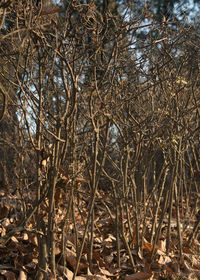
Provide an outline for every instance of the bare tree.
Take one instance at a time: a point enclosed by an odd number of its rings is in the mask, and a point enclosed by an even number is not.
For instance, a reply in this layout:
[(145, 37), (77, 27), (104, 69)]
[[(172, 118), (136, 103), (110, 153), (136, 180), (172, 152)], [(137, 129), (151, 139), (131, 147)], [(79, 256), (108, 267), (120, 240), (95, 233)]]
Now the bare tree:
[[(94, 5), (84, 4), (74, 1), (61, 8), (52, 4), (38, 7), (31, 2), (18, 0), (3, 6), (0, 13), (2, 30), (0, 53), (4, 60), (0, 74), (0, 92), (3, 105), (0, 112), (1, 126), (1, 151), (5, 143), (14, 149), (19, 159), (15, 174), (18, 181), (17, 188), (22, 199), (26, 198), (21, 219), (15, 230), (0, 238), (0, 242), (5, 245), (13, 234), (25, 230), (32, 218), (36, 224), (33, 229), (38, 241), (38, 266), (36, 279), (55, 277), (57, 272), (56, 263), (56, 247), (61, 248), (59, 263), (66, 267), (67, 241), (69, 231), (73, 237), (77, 258), (74, 270), (74, 279), (79, 271), (81, 259), (85, 252), (88, 256), (88, 265), (91, 272), (95, 273), (94, 241), (97, 229), (95, 219), (98, 213), (96, 205), (100, 204), (109, 214), (116, 239), (117, 257), (117, 266), (121, 266), (120, 252), (123, 247), (127, 251), (132, 269), (136, 271), (137, 267), (131, 249), (136, 249), (136, 255), (145, 254), (145, 242), (151, 245), (151, 259), (154, 259), (163, 227), (167, 227), (167, 239), (166, 252), (170, 253), (172, 217), (176, 217), (179, 259), (183, 258), (182, 245), (188, 222), (183, 216), (192, 216), (198, 209), (199, 175), (199, 71), (198, 67), (199, 55), (194, 40), (199, 41), (196, 31), (193, 27), (175, 26), (170, 23), (144, 22), (145, 15), (138, 20), (134, 15), (130, 5), (121, 16), (107, 11), (103, 12)], [(13, 106), (12, 116), (15, 120), (14, 133), (4, 126), (8, 123), (6, 105), (8, 109)], [(199, 224), (195, 222), (193, 234), (188, 239), (189, 244), (196, 237)], [(5, 182), (8, 167), (3, 162), (1, 167)], [(144, 38), (139, 34), (141, 29), (147, 34)], [(188, 208), (182, 207), (185, 199)], [(62, 209), (61, 219), (56, 218)], [(8, 165), (14, 159), (9, 158)], [(78, 214), (81, 220), (76, 222)]]

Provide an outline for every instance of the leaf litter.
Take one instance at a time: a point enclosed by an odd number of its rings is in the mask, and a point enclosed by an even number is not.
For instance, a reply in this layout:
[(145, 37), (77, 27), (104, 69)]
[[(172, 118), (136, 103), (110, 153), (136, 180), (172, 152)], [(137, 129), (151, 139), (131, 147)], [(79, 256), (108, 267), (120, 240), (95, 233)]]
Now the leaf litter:
[[(117, 279), (131, 280), (140, 279), (181, 279), (199, 279), (200, 275), (200, 235), (193, 241), (191, 246), (187, 245), (188, 236), (191, 233), (192, 227), (183, 233), (183, 256), (181, 261), (179, 260), (177, 244), (178, 235), (174, 229), (175, 220), (172, 225), (172, 242), (169, 254), (166, 253), (166, 237), (161, 237), (156, 248), (155, 258), (151, 258), (153, 246), (148, 240), (148, 232), (143, 237), (143, 244), (139, 251), (135, 251), (136, 243), (135, 237), (131, 245), (131, 251), (134, 259), (136, 271), (134, 271), (131, 265), (129, 255), (122, 241), (119, 239), (120, 253), (120, 257), (117, 256), (116, 243), (117, 243), (114, 225), (115, 213), (111, 209), (111, 215), (99, 199), (95, 206), (94, 234), (93, 249), (93, 273), (90, 272), (89, 265), (89, 237), (87, 240), (83, 253), (76, 278), (77, 280), (92, 279), (96, 280)], [(8, 280), (13, 279), (23, 280), (30, 279), (34, 279), (38, 266), (38, 252), (37, 232), (35, 226), (34, 217), (23, 231), (12, 236), (5, 246), (0, 244), (0, 279), (4, 279)], [(75, 227), (70, 219), (67, 223), (71, 224), (66, 235), (65, 259), (67, 263), (65, 267), (61, 264), (62, 252), (61, 237), (63, 221), (65, 217), (63, 207), (68, 203), (64, 201), (61, 205), (57, 205), (56, 215), (55, 219), (58, 230), (56, 244), (56, 263), (57, 279), (65, 279), (72, 280), (77, 261), (76, 248), (76, 239), (73, 231)], [(13, 197), (5, 193), (0, 198), (1, 221), (0, 222), (0, 236), (3, 237), (19, 223), (20, 212), (22, 208), (19, 197)], [(82, 218), (79, 210), (75, 210), (75, 218), (78, 242), (81, 243), (85, 226), (85, 220), (88, 210), (87, 206), (90, 198), (83, 191), (82, 196), (83, 200), (81, 210)], [(97, 195), (100, 197), (105, 197), (105, 193), (102, 191)], [(117, 257), (120, 261), (120, 267), (117, 263)], [(16, 210), (16, 202), (17, 200), (18, 210)], [(123, 224), (127, 224), (126, 218)], [(63, 196), (58, 197), (64, 200)], [(112, 198), (107, 197), (107, 201)]]

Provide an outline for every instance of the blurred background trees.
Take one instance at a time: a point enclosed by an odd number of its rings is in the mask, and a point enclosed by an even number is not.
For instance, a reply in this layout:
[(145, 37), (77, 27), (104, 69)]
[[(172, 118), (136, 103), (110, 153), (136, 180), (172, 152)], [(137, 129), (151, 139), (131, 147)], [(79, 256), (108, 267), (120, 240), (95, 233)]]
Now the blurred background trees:
[[(86, 242), (90, 243), (89, 260), (90, 270), (93, 271), (93, 236), (96, 198), (103, 200), (102, 191), (113, 204), (111, 210), (114, 216), (114, 229), (117, 241), (122, 240), (123, 245), (117, 242), (118, 254), (122, 245), (129, 252), (130, 262), (134, 266), (130, 251), (133, 241), (138, 254), (142, 247), (143, 235), (148, 231), (148, 241), (156, 247), (159, 237), (159, 227), (164, 220), (157, 220), (157, 216), (167, 216), (167, 251), (170, 250), (172, 210), (176, 204), (177, 230), (179, 234), (179, 253), (182, 254), (182, 215), (190, 216), (198, 211), (199, 173), (199, 108), (200, 104), (199, 85), (199, 44), (200, 40), (198, 26), (182, 19), (187, 10), (178, 10), (183, 1), (169, 1), (139, 2), (110, 0), (99, 1), (61, 1), (56, 4), (54, 1), (37, 5), (32, 1), (15, 0), (0, 3), (0, 24), (1, 28), (0, 47), (0, 85), (5, 91), (0, 99), (4, 118), (0, 121), (0, 187), (18, 195), (22, 200), (26, 198), (26, 204), (20, 219), (26, 219), (26, 209), (35, 209), (31, 203), (34, 199), (37, 206), (36, 221), (39, 255), (40, 274), (47, 274), (47, 266), (55, 275), (55, 242), (62, 236), (62, 258), (64, 263), (67, 219), (71, 219), (79, 262)], [(80, 243), (73, 212), (81, 208), (77, 187), (81, 185), (88, 190), (90, 200), (86, 218), (82, 217), (85, 224), (84, 236)], [(61, 203), (65, 205), (62, 223), (62, 232), (58, 234), (55, 216)], [(149, 216), (152, 227), (148, 228), (147, 223)], [(197, 12), (193, 9), (191, 18)], [(183, 202), (188, 206), (184, 211)], [(191, 232), (190, 241), (195, 237)], [(60, 6), (60, 11), (54, 8)]]

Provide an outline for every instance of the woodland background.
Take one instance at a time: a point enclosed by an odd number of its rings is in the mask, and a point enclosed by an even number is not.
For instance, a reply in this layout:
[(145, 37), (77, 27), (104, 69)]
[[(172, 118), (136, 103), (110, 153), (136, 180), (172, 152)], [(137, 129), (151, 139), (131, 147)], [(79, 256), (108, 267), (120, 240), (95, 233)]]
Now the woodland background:
[(129, 1), (122, 0), (60, 1), (0, 0), (0, 7), (0, 279), (143, 279), (200, 279), (200, 194), (199, 128), (200, 122), (200, 36), (198, 16), (199, 1)]

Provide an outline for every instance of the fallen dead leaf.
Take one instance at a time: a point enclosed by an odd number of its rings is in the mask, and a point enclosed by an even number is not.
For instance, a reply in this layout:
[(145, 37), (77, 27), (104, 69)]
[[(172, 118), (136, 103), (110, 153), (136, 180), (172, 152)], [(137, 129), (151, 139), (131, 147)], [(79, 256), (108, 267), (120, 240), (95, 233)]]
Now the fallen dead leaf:
[(65, 267), (61, 265), (57, 265), (58, 272), (61, 274), (63, 274), (63, 276), (67, 277), (68, 280), (72, 280), (73, 276), (73, 272), (66, 267)]
[(164, 265), (171, 262), (171, 258), (168, 256), (161, 255), (159, 258), (158, 263)]
[(190, 249), (192, 248), (183, 247), (183, 253), (188, 254), (193, 254), (192, 250)]
[(1, 273), (6, 279), (7, 280), (15, 280), (16, 278), (16, 277), (15, 273), (11, 271), (8, 271), (4, 270), (6, 271), (1, 271)]
[(29, 238), (27, 233), (23, 233), (22, 237), (23, 239), (23, 240), (27, 241)]
[[(144, 242), (143, 240), (143, 256), (147, 257), (145, 256), (151, 256), (152, 251), (153, 249), (153, 245), (150, 243), (144, 238), (143, 237)], [(158, 249), (157, 245), (156, 247), (155, 245), (156, 251)]]
[(137, 272), (137, 273), (125, 276), (125, 280), (139, 280), (148, 279), (152, 279), (153, 274), (151, 273), (141, 272)]
[(38, 241), (36, 235), (34, 233), (28, 232), (28, 238), (29, 242), (36, 246), (38, 246)]
[(160, 251), (161, 249), (164, 253), (166, 250), (166, 239), (160, 239), (159, 241), (159, 245)]
[(26, 274), (22, 269), (19, 274), (18, 280), (26, 280), (27, 279), (27, 275)]
[[(66, 249), (66, 259), (68, 263), (69, 261), (69, 263), (73, 269), (75, 269), (77, 260), (76, 253), (67, 248)], [(86, 259), (84, 263), (83, 261), (83, 257), (82, 260), (79, 265), (79, 269), (78, 272), (80, 272), (82, 270), (87, 268), (87, 267)]]
[(107, 280), (107, 277), (103, 275), (88, 275), (86, 279), (89, 280)]
[(14, 236), (12, 236), (11, 239), (13, 242), (18, 243), (19, 243), (18, 239)]
[(101, 268), (99, 268), (101, 274), (108, 276), (115, 276), (108, 271), (108, 270)]
[[(73, 272), (66, 267), (65, 267), (61, 265), (57, 265), (58, 272), (67, 278), (68, 280), (72, 280), (73, 278)], [(86, 280), (86, 277), (78, 276), (77, 277), (76, 275), (75, 280)]]
[(35, 269), (38, 262), (38, 260), (36, 259), (32, 259), (32, 261), (24, 266), (27, 268)]

